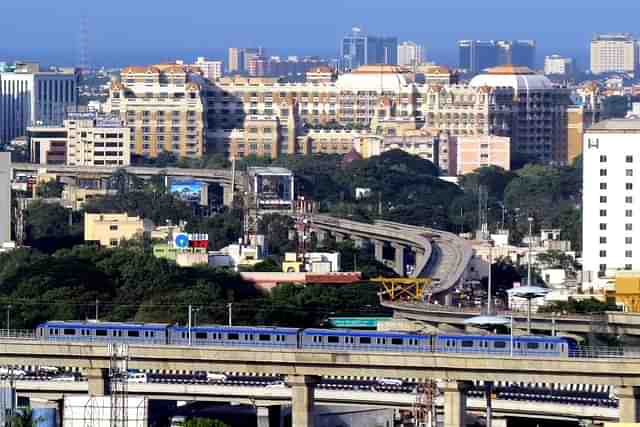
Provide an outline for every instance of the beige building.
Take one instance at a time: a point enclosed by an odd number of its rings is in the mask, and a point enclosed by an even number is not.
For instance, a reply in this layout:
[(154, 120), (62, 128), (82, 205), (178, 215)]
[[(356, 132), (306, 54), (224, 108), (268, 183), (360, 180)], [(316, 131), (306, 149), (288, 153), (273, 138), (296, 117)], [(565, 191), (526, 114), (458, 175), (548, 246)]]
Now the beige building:
[(566, 163), (572, 163), (583, 151), (584, 131), (600, 120), (601, 112), (601, 90), (597, 84), (593, 82), (588, 82), (578, 87), (574, 92), (574, 105), (570, 106), (567, 111), (567, 156)]
[(200, 69), (204, 78), (214, 81), (222, 77), (223, 73), (224, 65), (222, 61), (212, 61), (208, 60), (204, 57), (198, 57), (193, 67)]
[(510, 137), (492, 136), (481, 137), (475, 136), (459, 136), (452, 141), (451, 147), (451, 151), (455, 151), (455, 157), (451, 159), (452, 168), (456, 171), (451, 175), (462, 175), (470, 173), (481, 167), (490, 166), (497, 166), (506, 170), (510, 170)]
[(63, 206), (70, 209), (74, 210), (74, 211), (82, 209), (85, 203), (95, 198), (103, 197), (109, 195), (113, 195), (117, 194), (117, 190), (80, 188), (72, 185), (65, 185), (62, 195)]
[(101, 246), (108, 247), (115, 247), (119, 245), (121, 241), (144, 235), (151, 232), (153, 228), (153, 223), (149, 220), (143, 219), (139, 217), (130, 217), (127, 213), (115, 214), (96, 214), (84, 213), (84, 240), (87, 242), (99, 242)]
[(27, 139), (29, 140), (30, 156), (30, 162), (45, 165), (65, 165), (67, 161), (67, 129), (63, 126), (32, 126), (27, 128)]
[(634, 74), (637, 68), (638, 62), (638, 46), (637, 42), (631, 34), (601, 34), (595, 36), (591, 42), (591, 72), (595, 74), (610, 73), (625, 73)]
[(121, 118), (98, 117), (89, 119), (79, 119), (69, 118), (64, 122), (67, 133), (67, 165), (76, 166), (126, 166), (130, 164), (131, 157), (130, 138), (130, 129), (124, 126)]
[(121, 81), (112, 82), (105, 108), (106, 112), (120, 117), (131, 130), (131, 153), (152, 158), (163, 152), (170, 152), (180, 157), (200, 158), (203, 154), (206, 123), (204, 118), (205, 106), (202, 90), (203, 79), (199, 71), (187, 66), (171, 64), (142, 67), (128, 67), (122, 70)]
[(569, 75), (573, 74), (574, 70), (574, 63), (572, 58), (559, 56), (561, 55), (553, 54), (555, 55), (545, 56), (544, 69), (545, 75)]

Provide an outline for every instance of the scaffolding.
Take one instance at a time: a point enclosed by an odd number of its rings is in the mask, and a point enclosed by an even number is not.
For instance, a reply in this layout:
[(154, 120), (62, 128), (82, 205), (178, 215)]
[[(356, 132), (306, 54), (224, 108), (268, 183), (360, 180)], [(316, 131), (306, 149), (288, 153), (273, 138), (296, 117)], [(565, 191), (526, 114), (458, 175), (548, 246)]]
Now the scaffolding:
[(427, 293), (426, 291), (433, 281), (428, 278), (389, 278), (379, 277), (370, 280), (373, 282), (382, 285), (383, 290), (380, 294), (381, 298), (387, 296), (390, 301), (404, 300), (417, 301), (423, 301)]
[(417, 427), (436, 427), (437, 423), (436, 396), (437, 398), (437, 384), (432, 379), (425, 382), (418, 384), (416, 390), (416, 399), (414, 403), (412, 411), (414, 419), (414, 425)]
[(110, 427), (126, 427), (128, 424), (128, 408), (127, 410), (128, 396), (127, 386), (128, 378), (128, 362), (129, 360), (127, 344), (109, 344), (110, 361), (109, 374), (109, 379), (111, 402), (111, 419)]

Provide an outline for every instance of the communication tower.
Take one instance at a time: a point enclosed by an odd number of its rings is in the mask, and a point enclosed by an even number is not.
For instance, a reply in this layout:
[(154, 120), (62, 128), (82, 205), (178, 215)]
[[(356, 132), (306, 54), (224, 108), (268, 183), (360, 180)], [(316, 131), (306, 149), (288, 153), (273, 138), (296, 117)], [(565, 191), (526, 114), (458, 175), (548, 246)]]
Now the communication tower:
[(110, 390), (111, 406), (110, 427), (126, 427), (128, 423), (128, 392), (127, 387), (128, 365), (129, 356), (127, 344), (109, 344), (110, 361), (109, 372)]

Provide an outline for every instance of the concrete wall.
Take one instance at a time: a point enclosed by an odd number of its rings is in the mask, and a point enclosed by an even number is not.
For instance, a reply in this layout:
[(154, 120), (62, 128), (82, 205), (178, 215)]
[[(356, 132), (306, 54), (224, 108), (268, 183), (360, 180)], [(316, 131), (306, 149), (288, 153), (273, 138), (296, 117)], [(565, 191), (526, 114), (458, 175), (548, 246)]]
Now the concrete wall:
[(10, 153), (0, 153), (0, 247), (3, 243), (11, 241), (11, 201), (10, 172), (11, 162)]

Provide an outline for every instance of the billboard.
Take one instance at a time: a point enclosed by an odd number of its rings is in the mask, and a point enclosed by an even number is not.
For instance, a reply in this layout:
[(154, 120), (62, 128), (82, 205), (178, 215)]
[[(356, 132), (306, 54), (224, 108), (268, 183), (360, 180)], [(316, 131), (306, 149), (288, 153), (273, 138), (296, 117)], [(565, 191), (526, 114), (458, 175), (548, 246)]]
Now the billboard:
[(205, 206), (208, 205), (208, 185), (204, 182), (191, 179), (173, 179), (170, 181), (169, 190), (171, 194), (188, 203), (192, 203)]
[[(148, 402), (146, 398), (142, 397), (124, 397), (121, 399), (112, 401), (110, 396), (95, 396), (81, 395), (75, 396), (65, 395), (63, 406), (63, 420), (62, 427), (109, 427), (116, 425), (123, 427), (148, 427)], [(112, 404), (117, 405), (117, 411), (113, 411)], [(112, 419), (112, 416), (117, 414), (118, 419)]]

